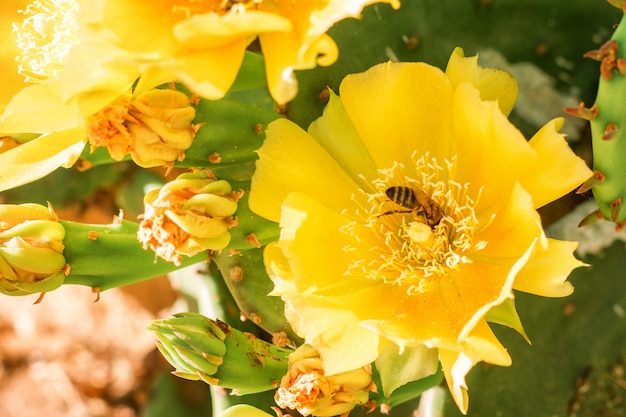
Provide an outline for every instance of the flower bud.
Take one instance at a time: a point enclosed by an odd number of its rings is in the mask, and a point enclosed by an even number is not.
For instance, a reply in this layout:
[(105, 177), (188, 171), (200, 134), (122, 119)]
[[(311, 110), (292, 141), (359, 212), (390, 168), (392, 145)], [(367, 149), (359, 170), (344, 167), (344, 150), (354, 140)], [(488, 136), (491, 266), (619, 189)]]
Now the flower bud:
[(181, 263), (181, 255), (192, 256), (204, 250), (219, 250), (227, 246), (230, 241), (230, 234), (228, 229), (235, 224), (231, 216), (237, 211), (237, 202), (229, 182), (209, 178), (206, 172), (200, 171), (196, 173), (184, 174), (160, 188), (148, 192), (144, 198), (144, 211), (137, 237), (145, 249), (150, 248), (160, 257), (177, 265)]
[(23, 204), (21, 205), (0, 205), (0, 292), (9, 295), (23, 295), (54, 290), (64, 282), (66, 261), (63, 255), (65, 231), (51, 207), (47, 207), (36, 204)]
[(191, 146), (197, 129), (192, 123), (195, 116), (195, 111), (186, 95), (178, 91), (165, 89), (153, 89), (140, 94), (136, 97), (121, 96), (106, 108), (88, 118), (88, 136), (93, 148), (99, 146), (107, 147), (112, 158), (120, 161), (128, 152), (136, 164), (142, 167), (149, 167), (165, 165), (171, 167), (175, 161), (184, 159), (184, 151)]
[(304, 416), (312, 415), (317, 416), (334, 416), (350, 412), (357, 405), (363, 405), (368, 402), (370, 388), (372, 384), (371, 373), (364, 368), (328, 376), (324, 375), (324, 367), (322, 358), (314, 348), (306, 344), (301, 346), (289, 356), (289, 371), (283, 378), (274, 398), (280, 408), (296, 410)]
[(256, 338), (250, 334), (241, 332), (218, 320), (214, 321), (196, 313), (180, 313), (171, 318), (153, 321), (148, 328), (153, 331), (159, 340), (157, 346), (163, 355), (176, 369), (173, 373), (180, 377), (191, 380), (201, 380), (209, 384), (231, 389), (240, 394), (250, 394), (274, 389), (287, 370), (287, 357), (291, 350), (282, 349)]

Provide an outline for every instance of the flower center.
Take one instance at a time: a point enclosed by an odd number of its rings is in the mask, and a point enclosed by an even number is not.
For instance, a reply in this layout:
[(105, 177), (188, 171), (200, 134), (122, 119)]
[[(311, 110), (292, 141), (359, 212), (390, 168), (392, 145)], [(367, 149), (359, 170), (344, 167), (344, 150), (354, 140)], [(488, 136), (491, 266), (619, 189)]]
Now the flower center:
[(63, 66), (70, 49), (76, 41), (78, 3), (74, 0), (36, 0), (20, 12), (26, 17), (21, 25), (13, 23), (13, 31), (16, 35), (17, 46), (21, 49), (22, 55), (16, 58), (20, 74), (24, 76), (26, 82), (41, 83), (51, 78), (55, 78)]
[(379, 177), (371, 183), (375, 192), (361, 192), (365, 194), (354, 201), (368, 201), (352, 214), (357, 219), (342, 230), (354, 237), (355, 245), (343, 249), (363, 257), (354, 260), (345, 275), (363, 275), (369, 279), (396, 284), (408, 285), (408, 293), (429, 291), (446, 272), (458, 269), (461, 264), (472, 262), (466, 255), (472, 251), (480, 250), (487, 245), (484, 241), (475, 242), (473, 237), (479, 223), (473, 211), (477, 200), (468, 195), (469, 183), (461, 184), (453, 180), (456, 160), (439, 161), (427, 154), (418, 158), (413, 154), (413, 165), (408, 167), (396, 162), (391, 168), (379, 170)]

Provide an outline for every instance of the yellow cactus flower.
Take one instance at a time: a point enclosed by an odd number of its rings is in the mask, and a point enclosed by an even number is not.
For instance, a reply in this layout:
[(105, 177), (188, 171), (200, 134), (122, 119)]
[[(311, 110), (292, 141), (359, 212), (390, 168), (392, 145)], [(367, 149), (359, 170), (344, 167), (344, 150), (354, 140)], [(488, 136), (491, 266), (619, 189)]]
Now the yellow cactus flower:
[(12, 59), (1, 59), (3, 78), (11, 81), (11, 87), (4, 90), (1, 97), (0, 136), (11, 136), (25, 143), (0, 154), (0, 191), (16, 187), (41, 178), (60, 166), (70, 167), (77, 160), (84, 147), (86, 140), (84, 117), (93, 114), (129, 90), (139, 75), (138, 68), (123, 64), (109, 65), (126, 53), (89, 34), (79, 20), (80, 0), (36, 0), (23, 9), (18, 2), (5, 2), (2, 7), (2, 19), (11, 19), (13, 29), (7, 24), (0, 24), (0, 33), (4, 43), (8, 39), (13, 39), (17, 45), (3, 49), (3, 54), (12, 54)]
[(361, 368), (329, 376), (325, 375), (323, 359), (313, 347), (305, 344), (289, 355), (289, 372), (282, 378), (280, 386), (275, 395), (276, 404), (283, 409), (297, 410), (302, 416), (328, 416), (347, 415), (357, 405), (364, 405), (368, 402), (370, 390), (373, 383), (370, 369)]
[(198, 95), (211, 99), (219, 99), (226, 93), (234, 81), (243, 61), (245, 49), (258, 36), (266, 62), (267, 76), (270, 91), (277, 102), (284, 104), (295, 96), (297, 89), (294, 70), (311, 68), (318, 64), (328, 65), (334, 62), (338, 53), (336, 45), (325, 32), (335, 23), (343, 18), (358, 16), (365, 5), (383, 1), (399, 8), (399, 0), (359, 0), (348, 2), (342, 0), (316, 1), (254, 0), (213, 0), (198, 2), (171, 0), (148, 2), (137, 0), (102, 0), (85, 5), (84, 12), (91, 24), (105, 28), (118, 41), (116, 45), (134, 55), (144, 73), (142, 82), (154, 86), (164, 82), (175, 80), (183, 82)]
[[(566, 279), (571, 270), (582, 265), (573, 255), (576, 243), (546, 238), (536, 209), (560, 197), (591, 176), (591, 171), (569, 148), (559, 131), (563, 119), (550, 121), (528, 142), (507, 118), (518, 90), (514, 79), (502, 71), (480, 68), (475, 58), (465, 58), (459, 48), (451, 56), (446, 72), (424, 63), (383, 63), (363, 73), (346, 76), (341, 85), (339, 97), (332, 93), (323, 116), (311, 124), (307, 133), (285, 118), (268, 125), (266, 141), (260, 150), (249, 202), (252, 211), (281, 224), (281, 239), (265, 248), (265, 262), (275, 286), (273, 293), (286, 301), (285, 313), (296, 332), (321, 353), (328, 376), (364, 366), (376, 360), (390, 341), (408, 356), (435, 348), (451, 391), (461, 411), (467, 412), (468, 400), (465, 375), (479, 361), (508, 366), (512, 360), (488, 326), (489, 313), (513, 302), (514, 289), (545, 296), (567, 296), (573, 289)], [(501, 322), (523, 332), (513, 307)], [(383, 369), (389, 355), (375, 364)]]
[(182, 174), (162, 187), (148, 192), (144, 197), (144, 210), (138, 232), (138, 239), (142, 244), (144, 249), (152, 249), (156, 255), (177, 265), (181, 263), (182, 255), (192, 256), (202, 251), (223, 249), (231, 241), (228, 229), (234, 226), (235, 222), (232, 218), (237, 209), (236, 195), (228, 182), (211, 178), (204, 170), (196, 173)]

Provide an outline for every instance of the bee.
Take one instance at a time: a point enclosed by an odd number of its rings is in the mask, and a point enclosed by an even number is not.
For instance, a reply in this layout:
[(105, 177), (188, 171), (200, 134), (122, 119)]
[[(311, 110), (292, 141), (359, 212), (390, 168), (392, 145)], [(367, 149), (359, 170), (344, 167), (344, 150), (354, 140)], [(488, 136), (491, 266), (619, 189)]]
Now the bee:
[(410, 213), (414, 212), (421, 217), (422, 217), (426, 224), (432, 228), (438, 225), (445, 215), (445, 213), (437, 203), (421, 189), (404, 186), (394, 186), (386, 188), (385, 192), (386, 196), (394, 203), (407, 209), (408, 210), (390, 210), (378, 216), (379, 217), (395, 213)]

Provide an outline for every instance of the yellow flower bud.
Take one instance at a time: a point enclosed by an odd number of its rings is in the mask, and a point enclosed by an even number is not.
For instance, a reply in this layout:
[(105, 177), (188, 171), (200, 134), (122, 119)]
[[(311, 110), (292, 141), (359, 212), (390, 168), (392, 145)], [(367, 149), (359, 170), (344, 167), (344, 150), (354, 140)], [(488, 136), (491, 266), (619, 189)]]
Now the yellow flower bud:
[(296, 410), (304, 416), (334, 416), (348, 413), (357, 405), (363, 405), (368, 402), (370, 388), (372, 384), (371, 372), (363, 368), (328, 376), (324, 374), (323, 360), (317, 351), (312, 346), (304, 344), (289, 356), (289, 371), (283, 378), (275, 396), (276, 403), (282, 408)]
[(145, 209), (137, 236), (145, 249), (150, 248), (161, 258), (179, 265), (181, 261), (181, 255), (192, 256), (204, 250), (219, 250), (227, 246), (231, 240), (228, 229), (234, 225), (232, 217), (237, 209), (237, 202), (229, 182), (209, 178), (205, 171), (192, 174), (184, 174), (160, 188), (147, 193), (144, 198)]
[(129, 153), (136, 164), (143, 167), (150, 167), (164, 165), (172, 166), (174, 161), (184, 159), (184, 151), (191, 146), (197, 129), (191, 124), (196, 114), (187, 96), (179, 91), (162, 89), (153, 89), (140, 94), (136, 97), (122, 96), (104, 109), (88, 118), (88, 135), (92, 147), (103, 146), (107, 147), (112, 158), (119, 160)]
[(23, 295), (54, 290), (64, 282), (66, 261), (63, 255), (65, 231), (51, 207), (47, 207), (36, 204), (23, 204), (21, 205), (0, 205), (0, 292), (9, 295)]

